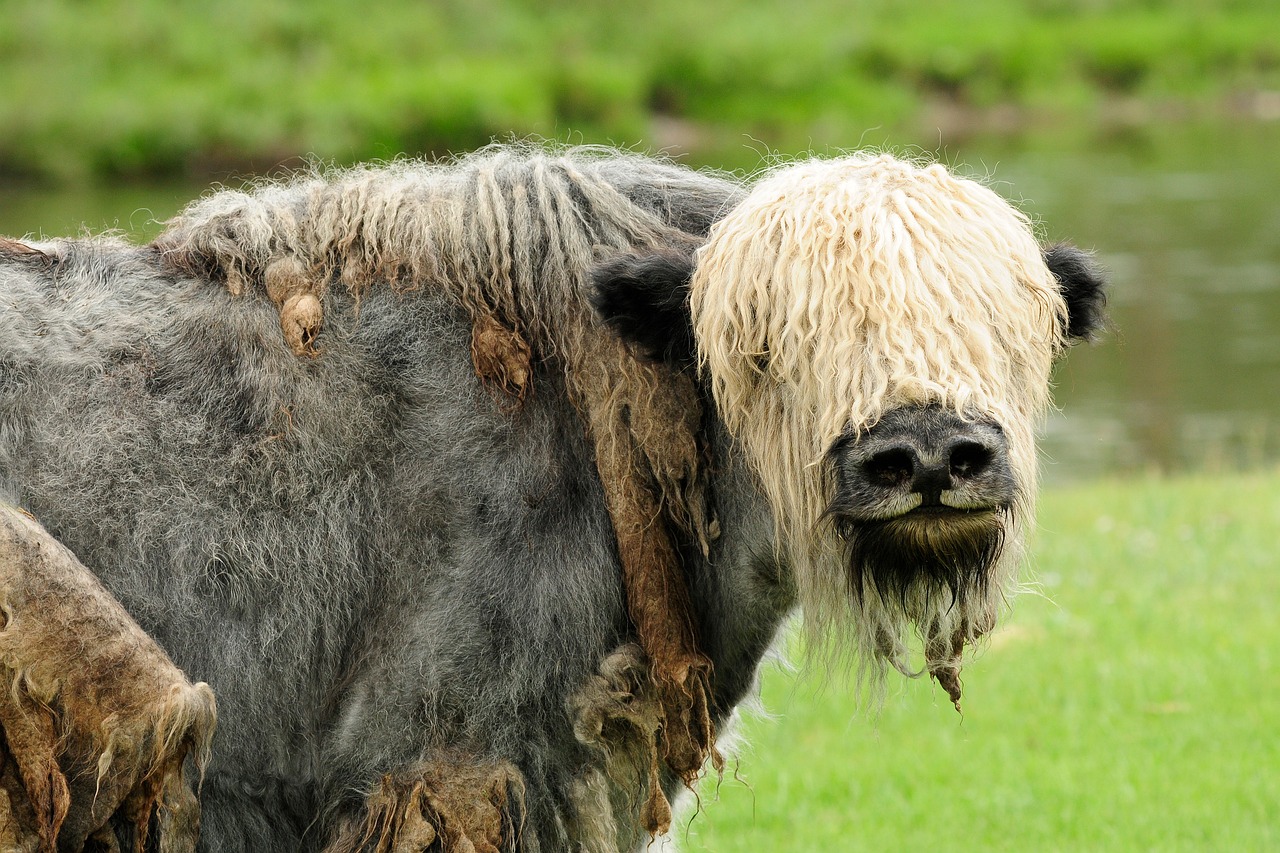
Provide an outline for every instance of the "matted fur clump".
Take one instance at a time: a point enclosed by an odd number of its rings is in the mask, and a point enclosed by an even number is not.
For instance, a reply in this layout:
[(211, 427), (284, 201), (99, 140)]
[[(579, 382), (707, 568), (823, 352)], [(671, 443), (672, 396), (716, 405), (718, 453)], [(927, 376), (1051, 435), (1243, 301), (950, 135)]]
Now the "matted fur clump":
[[(1036, 475), (1033, 429), (1049, 403), (1048, 382), (1052, 361), (1064, 345), (1061, 323), (1067, 310), (1026, 217), (982, 184), (954, 176), (939, 164), (923, 167), (885, 155), (858, 154), (782, 167), (756, 184), (749, 196), (712, 229), (709, 241), (697, 254), (690, 300), (700, 357), (725, 424), (741, 443), (758, 474), (780, 527), (779, 546), (796, 571), (807, 624), (815, 631), (852, 631), (868, 674), (879, 677), (885, 661), (907, 673), (907, 635), (912, 625), (925, 639), (926, 667), (958, 695), (955, 677), (961, 646), (991, 629), (1014, 572), (1022, 527), (1031, 517)], [(842, 543), (824, 514), (832, 495), (826, 454), (841, 435), (862, 433), (896, 405), (931, 403), (948, 406), (964, 417), (991, 418), (1005, 429), (1020, 502), (1005, 515), (1005, 552), (992, 575), (954, 596), (920, 581), (899, 597), (851, 588)]]
[(212, 690), (203, 683), (193, 685), (80, 562), (23, 511), (0, 504), (0, 738), (0, 849), (19, 851), (79, 850), (93, 840), (118, 851), (112, 825), (124, 830), (138, 853), (145, 849), (153, 823), (159, 835), (159, 850), (194, 851), (199, 834), (200, 804), (184, 766), (189, 757), (200, 774), (209, 759), (217, 715)]
[(680, 569), (677, 534), (706, 554), (716, 527), (709, 515), (700, 403), (691, 379), (664, 364), (638, 357), (599, 320), (587, 301), (586, 274), (597, 259), (622, 252), (659, 250), (692, 253), (714, 220), (740, 194), (734, 183), (646, 158), (600, 149), (545, 150), (527, 146), (496, 146), (445, 164), (410, 161), (304, 176), (242, 192), (221, 192), (195, 203), (170, 223), (155, 243), (168, 263), (189, 274), (223, 280), (234, 294), (260, 289), (279, 307), (284, 338), (299, 356), (317, 355), (326, 291), (342, 286), (357, 297), (372, 285), (429, 290), (453, 296), (472, 318), (471, 356), (478, 376), (507, 409), (520, 407), (538, 364), (560, 371), (591, 438), (621, 558), (629, 611), (664, 701), (663, 755), (670, 768), (691, 783), (709, 756), (718, 764), (708, 702), (710, 662), (698, 649), (686, 585)]
[(447, 752), (430, 757), (397, 773), (384, 775), (377, 789), (366, 798), (364, 821), (351, 821), (341, 826), (323, 853), (415, 853), (434, 849), (446, 853), (538, 853), (537, 838), (524, 837), (525, 782), (518, 769), (508, 762), (483, 759), (457, 752)]

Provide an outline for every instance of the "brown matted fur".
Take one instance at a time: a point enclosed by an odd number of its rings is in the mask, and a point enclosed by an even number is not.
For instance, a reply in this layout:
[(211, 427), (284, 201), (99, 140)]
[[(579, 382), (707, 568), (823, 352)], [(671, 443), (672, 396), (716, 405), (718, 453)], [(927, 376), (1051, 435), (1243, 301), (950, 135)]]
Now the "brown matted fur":
[(208, 761), (216, 716), (213, 693), (206, 684), (192, 684), (79, 561), (23, 511), (0, 504), (0, 680), (0, 848), (7, 850), (79, 850), (90, 836), (115, 841), (109, 826), (115, 821), (131, 825), (135, 851), (143, 851), (153, 818), (157, 819), (162, 851), (194, 851), (199, 832), (200, 804), (183, 771), (188, 756), (199, 770)]
[(0, 255), (7, 259), (37, 263), (43, 265), (47, 265), (52, 262), (48, 255), (36, 248), (8, 237), (0, 236)]
[(461, 753), (451, 752), (436, 755), (394, 775), (384, 775), (377, 790), (366, 798), (364, 820), (352, 820), (340, 826), (324, 853), (356, 853), (365, 849), (377, 853), (415, 853), (433, 849), (461, 853), (511, 853), (516, 850), (536, 852), (522, 836), (525, 787), (520, 771), (508, 762), (478, 759)]
[(574, 149), (555, 151), (517, 145), (493, 147), (445, 164), (408, 161), (305, 176), (243, 192), (223, 191), (192, 204), (154, 242), (168, 262), (185, 273), (224, 280), (233, 294), (260, 287), (280, 310), (284, 339), (299, 356), (315, 356), (325, 291), (336, 283), (357, 296), (379, 282), (400, 290), (425, 288), (454, 297), (472, 318), (472, 357), (477, 375), (507, 409), (517, 407), (527, 392), (535, 362), (559, 368), (592, 441), (623, 568), (629, 611), (666, 712), (660, 735), (663, 758), (677, 775), (691, 784), (709, 757), (720, 768), (708, 703), (710, 660), (700, 652), (675, 538), (677, 531), (706, 554), (715, 526), (709, 516), (699, 400), (691, 379), (665, 365), (638, 357), (598, 319), (587, 301), (586, 274), (596, 259), (618, 252), (655, 249), (691, 251), (700, 239), (624, 195), (608, 177), (641, 167), (648, 178), (679, 192), (681, 183), (705, 185), (714, 179), (612, 150)]
[[(1036, 471), (1033, 430), (1048, 404), (1049, 368), (1062, 347), (1065, 304), (1026, 217), (982, 184), (953, 175), (940, 165), (920, 166), (887, 155), (857, 154), (837, 159), (787, 165), (762, 178), (743, 202), (713, 227), (708, 243), (697, 253), (690, 300), (700, 357), (720, 412), (759, 476), (780, 528), (779, 548), (796, 572), (807, 627), (815, 634), (844, 631), (854, 641), (823, 644), (828, 649), (856, 648), (865, 665), (860, 671), (878, 682), (886, 663), (908, 673), (907, 633), (913, 627), (925, 640), (926, 669), (957, 699), (959, 649), (992, 628), (1018, 559), (1022, 528), (1032, 516)], [(1004, 427), (1019, 498), (1005, 519), (1005, 550), (992, 576), (953, 597), (921, 581), (899, 596), (851, 595), (843, 546), (825, 515), (831, 491), (826, 453), (841, 435), (863, 432), (895, 405), (944, 404), (965, 417), (988, 417)]]
[(593, 816), (598, 823), (579, 834), (592, 840), (593, 853), (615, 848), (617, 836), (616, 816), (634, 814), (643, 828), (653, 836), (665, 834), (671, 826), (672, 808), (661, 786), (658, 747), (664, 720), (663, 703), (646, 676), (648, 663), (642, 650), (634, 644), (625, 644), (604, 658), (597, 671), (569, 700), (575, 735), (580, 742), (599, 751), (604, 757), (604, 772), (624, 793), (638, 787), (644, 796), (617, 803), (611, 802), (607, 785), (597, 785), (594, 793), (589, 779), (580, 780), (579, 798), (589, 799), (593, 792), (597, 802), (578, 809), (581, 814)]

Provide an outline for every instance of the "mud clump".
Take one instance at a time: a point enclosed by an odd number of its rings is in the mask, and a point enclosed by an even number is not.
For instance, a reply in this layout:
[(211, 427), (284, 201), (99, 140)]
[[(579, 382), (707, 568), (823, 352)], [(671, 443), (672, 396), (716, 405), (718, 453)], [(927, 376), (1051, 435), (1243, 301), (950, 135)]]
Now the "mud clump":
[[(582, 823), (609, 828), (619, 826), (619, 817), (636, 820), (653, 837), (668, 833), (672, 820), (672, 807), (662, 787), (661, 767), (664, 762), (685, 784), (691, 784), (706, 758), (699, 745), (689, 743), (683, 734), (697, 717), (697, 712), (673, 719), (671, 710), (687, 704), (662, 695), (667, 686), (653, 678), (650, 661), (638, 644), (625, 644), (606, 657), (598, 669), (571, 698), (568, 709), (577, 739), (601, 754), (604, 777), (622, 794), (612, 800), (597, 794), (597, 809), (610, 808), (608, 815), (593, 815)], [(618, 843), (615, 839), (599, 839), (596, 846), (603, 850)], [(713, 749), (711, 758), (717, 771), (723, 770), (723, 761)], [(600, 786), (590, 777), (582, 785), (585, 792)]]
[(340, 826), (324, 853), (355, 853), (367, 850), (377, 853), (419, 853), (428, 849), (442, 853), (513, 853), (530, 849), (522, 840), (525, 788), (523, 777), (515, 767), (507, 762), (478, 759), (453, 750), (381, 779), (380, 784), (366, 799), (363, 820), (351, 819)]

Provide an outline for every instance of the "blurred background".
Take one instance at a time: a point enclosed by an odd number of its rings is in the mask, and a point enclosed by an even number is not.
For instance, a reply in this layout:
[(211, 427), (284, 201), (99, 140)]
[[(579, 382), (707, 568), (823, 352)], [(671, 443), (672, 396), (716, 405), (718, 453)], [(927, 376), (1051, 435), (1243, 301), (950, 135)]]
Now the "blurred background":
[[(1280, 7), (1260, 0), (862, 0), (668, 0), (623, 4), (599, 0), (385, 0), (381, 3), (158, 0), (0, 0), (0, 235), (61, 236), (115, 228), (140, 241), (213, 182), (231, 185), (317, 160), (339, 164), (407, 156), (439, 157), (510, 137), (628, 146), (702, 166), (752, 173), (776, 155), (830, 154), (862, 146), (933, 158), (988, 182), (1038, 220), (1044, 237), (1094, 249), (1113, 276), (1113, 331), (1096, 347), (1078, 347), (1057, 375), (1059, 405), (1045, 429), (1046, 514), (1034, 568), (1051, 603), (1027, 605), (979, 665), (1003, 659), (963, 726), (926, 685), (874, 724), (850, 730), (845, 702), (767, 687), (766, 697), (817, 728), (761, 727), (753, 786), (744, 801), (704, 808), (681, 838), (689, 849), (907, 849), (930, 842), (999, 849), (1261, 849), (1280, 846), (1274, 619), (1280, 506), (1280, 84)], [(927, 720), (950, 740), (903, 742)], [(818, 827), (820, 835), (796, 841), (798, 825)], [(812, 756), (827, 756), (826, 769), (809, 772)], [(1012, 822), (1033, 834), (1008, 836)]]
[(1053, 482), (1110, 471), (1250, 467), (1280, 457), (1280, 205), (1280, 10), (1255, 0), (976, 0), (961, 4), (910, 0), (794, 0), (785, 4), (722, 0), (663, 0), (628, 5), (600, 0), (389, 0), (358, 9), (337, 0), (289, 3), (261, 0), (0, 0), (0, 234), (60, 235), (116, 227), (140, 239), (209, 185), (300, 166), (308, 157), (341, 164), (406, 155), (437, 157), (512, 136), (619, 145), (668, 154), (690, 164), (751, 172), (769, 155), (826, 154), (862, 145), (928, 156), (989, 180), (1043, 223), (1044, 236), (1095, 248), (1115, 276), (1115, 335), (1103, 347), (1077, 353), (1059, 380), (1064, 412), (1047, 431), (1046, 476)]

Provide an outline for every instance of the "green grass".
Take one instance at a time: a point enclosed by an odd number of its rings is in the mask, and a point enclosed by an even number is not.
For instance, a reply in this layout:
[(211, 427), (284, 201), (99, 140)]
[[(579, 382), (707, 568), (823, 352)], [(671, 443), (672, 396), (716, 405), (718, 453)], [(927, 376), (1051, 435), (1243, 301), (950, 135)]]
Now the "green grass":
[(943, 104), (972, 113), (1012, 105), (1027, 122), (1061, 128), (1092, 122), (1109, 99), (1220, 103), (1237, 93), (1280, 88), (1280, 30), (1268, 5), (1245, 0), (975, 0), (960, 4), (921, 0), (790, 0), (786, 4), (737, 0), (657, 0), (626, 5), (604, 0), (395, 0), (356, 7), (338, 0), (223, 0), (214, 4), (185, 0), (0, 2), (0, 170), (63, 182), (265, 169), (308, 153), (339, 161), (467, 149), (508, 133), (651, 145), (672, 141), (703, 151), (738, 149), (750, 138), (785, 151), (885, 142), (937, 144), (936, 110)]
[(779, 720), (750, 719), (740, 771), (750, 788), (727, 777), (716, 798), (709, 786), (689, 831), (677, 830), (686, 851), (967, 850), (1263, 850), (1280, 848), (1280, 622), (1275, 615), (1280, 596), (1280, 473), (1107, 483), (1051, 491), (1044, 498), (1033, 564), (1046, 597), (1021, 596), (1007, 625), (965, 672), (965, 715), (959, 718), (935, 684), (911, 681), (874, 719), (857, 711), (848, 691), (831, 685), (816, 696), (815, 677), (799, 681), (776, 672), (765, 679), (764, 702)]

